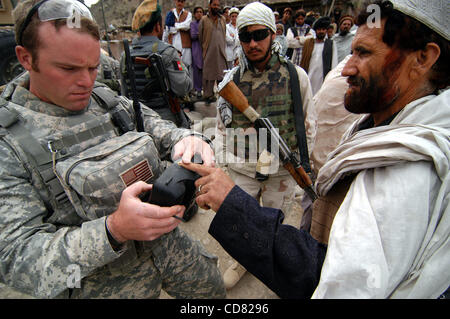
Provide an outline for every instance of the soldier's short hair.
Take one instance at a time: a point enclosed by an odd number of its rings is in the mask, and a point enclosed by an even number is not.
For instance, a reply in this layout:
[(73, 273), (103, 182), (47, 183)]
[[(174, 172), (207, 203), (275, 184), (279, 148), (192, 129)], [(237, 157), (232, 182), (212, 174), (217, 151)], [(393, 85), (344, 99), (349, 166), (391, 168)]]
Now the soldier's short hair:
[[(42, 22), (38, 18), (36, 13), (21, 34), (20, 30), (25, 21), (29, 11), (38, 3), (43, 0), (25, 0), (20, 2), (12, 12), (15, 25), (15, 31), (16, 43), (20, 43), (30, 52), (33, 59), (33, 68), (37, 68), (36, 62), (38, 57), (38, 51), (40, 44), (40, 40), (38, 36), (38, 29)], [(85, 17), (80, 17), (80, 28), (74, 29), (80, 32), (89, 34), (99, 41), (100, 39), (100, 34), (98, 26), (96, 22)], [(67, 19), (58, 19), (51, 21), (58, 31), (62, 26), (67, 25)]]

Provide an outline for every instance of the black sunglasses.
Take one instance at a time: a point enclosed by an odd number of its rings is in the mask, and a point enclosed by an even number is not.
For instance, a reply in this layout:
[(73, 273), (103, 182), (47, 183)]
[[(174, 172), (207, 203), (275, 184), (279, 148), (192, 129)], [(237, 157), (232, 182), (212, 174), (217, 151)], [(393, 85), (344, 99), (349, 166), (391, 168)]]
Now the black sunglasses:
[(260, 41), (261, 41), (268, 37), (270, 33), (270, 29), (266, 28), (265, 29), (261, 29), (250, 32), (245, 31), (239, 33), (239, 40), (242, 42), (247, 43), (251, 42), (252, 38), (255, 42)]

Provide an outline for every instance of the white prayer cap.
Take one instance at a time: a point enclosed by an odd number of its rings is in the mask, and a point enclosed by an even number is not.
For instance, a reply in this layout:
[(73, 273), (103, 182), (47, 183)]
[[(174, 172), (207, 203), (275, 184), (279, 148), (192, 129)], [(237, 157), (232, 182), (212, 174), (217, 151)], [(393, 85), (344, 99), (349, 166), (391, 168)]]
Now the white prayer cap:
[(258, 2), (254, 2), (245, 6), (240, 12), (237, 19), (236, 23), (238, 30), (251, 25), (262, 25), (266, 26), (270, 29), (276, 34), (276, 28), (275, 17), (272, 9), (262, 3)]
[(235, 13), (239, 14), (240, 10), (238, 8), (234, 7), (229, 10), (229, 15), (232, 15), (230, 14)]
[(392, 3), (395, 9), (417, 20), (442, 36), (447, 40), (450, 40), (450, 29), (448, 25), (450, 18), (450, 0), (390, 0)]

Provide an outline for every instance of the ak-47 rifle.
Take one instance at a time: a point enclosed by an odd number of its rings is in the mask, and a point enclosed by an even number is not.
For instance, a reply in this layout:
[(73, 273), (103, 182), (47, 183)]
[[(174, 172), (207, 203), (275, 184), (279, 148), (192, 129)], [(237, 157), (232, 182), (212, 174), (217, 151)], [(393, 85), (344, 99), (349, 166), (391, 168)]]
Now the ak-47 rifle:
[(271, 154), (279, 157), (284, 167), (292, 176), (300, 187), (302, 187), (312, 200), (315, 201), (318, 197), (314, 190), (312, 181), (293, 152), (289, 148), (286, 143), (277, 131), (268, 118), (261, 118), (259, 114), (249, 104), (247, 99), (233, 81), (228, 82), (218, 94), (243, 113), (255, 126), (255, 128), (265, 128), (273, 143), (279, 147), (279, 154)]
[(144, 130), (143, 120), (142, 115), (141, 108), (137, 92), (136, 85), (134, 69), (132, 62), (131, 57), (128, 40), (124, 39), (123, 41), (124, 47), (126, 67), (128, 76), (130, 83), (131, 90), (133, 102), (133, 108), (135, 112), (136, 119), (137, 125), (137, 132), (143, 132)]
[(148, 66), (151, 74), (155, 76), (159, 82), (160, 87), (163, 93), (164, 98), (169, 106), (171, 111), (175, 115), (177, 122), (177, 126), (185, 128), (190, 128), (190, 122), (184, 113), (181, 108), (179, 99), (173, 96), (170, 89), (170, 84), (168, 74), (163, 62), (161, 55), (157, 53), (153, 53), (146, 58), (140, 57), (135, 57), (135, 63), (139, 64), (143, 64)]

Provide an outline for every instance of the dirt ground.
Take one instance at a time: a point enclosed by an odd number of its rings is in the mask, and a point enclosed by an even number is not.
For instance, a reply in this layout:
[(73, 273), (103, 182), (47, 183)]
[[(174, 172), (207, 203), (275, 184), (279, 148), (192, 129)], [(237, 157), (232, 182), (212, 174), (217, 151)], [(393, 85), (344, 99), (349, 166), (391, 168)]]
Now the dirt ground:
[[(218, 265), (222, 275), (228, 267), (232, 265), (234, 261), (213, 237), (209, 235), (207, 231), (215, 213), (210, 210), (207, 211), (199, 209), (198, 213), (187, 223), (182, 223), (179, 227), (189, 234), (192, 238), (200, 241), (208, 251), (218, 257)], [(227, 299), (278, 299), (278, 296), (251, 274), (247, 272), (238, 283), (238, 284), (227, 292)], [(203, 102), (195, 102), (195, 111), (188, 115), (194, 120), (203, 120), (203, 129), (206, 129), (215, 123), (215, 102), (207, 107)], [(302, 213), (300, 205), (300, 198), (296, 197), (291, 210), (287, 215), (284, 223), (299, 227)], [(15, 291), (0, 284), (0, 299), (9, 298), (19, 299), (32, 298), (29, 296)], [(162, 299), (168, 299), (172, 298), (163, 291), (160, 297)]]

